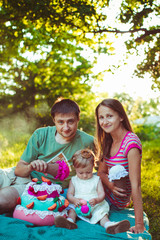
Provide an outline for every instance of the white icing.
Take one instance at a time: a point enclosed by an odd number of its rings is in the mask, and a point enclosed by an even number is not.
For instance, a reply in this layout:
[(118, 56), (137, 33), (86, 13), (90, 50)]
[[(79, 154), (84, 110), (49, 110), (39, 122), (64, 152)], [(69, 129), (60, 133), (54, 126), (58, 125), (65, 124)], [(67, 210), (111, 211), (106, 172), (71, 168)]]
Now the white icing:
[(110, 182), (114, 180), (117, 180), (123, 178), (121, 177), (125, 177), (129, 174), (128, 173), (125, 168), (121, 165), (116, 165), (110, 168), (108, 177)]
[(22, 195), (24, 194), (28, 194), (28, 191), (29, 187), (33, 187), (35, 192), (37, 193), (39, 191), (47, 191), (48, 194), (50, 194), (55, 191), (57, 190), (58, 194), (60, 194), (62, 190), (62, 187), (61, 186), (57, 184), (53, 184), (53, 183), (50, 185), (49, 185), (45, 182), (40, 183), (42, 184), (38, 184), (34, 182), (29, 182), (31, 183), (28, 183)]
[[(45, 204), (47, 202), (51, 202), (53, 205), (54, 201), (54, 198), (46, 198), (46, 200), (40, 200), (36, 199), (38, 198), (32, 195), (29, 195), (27, 192), (25, 195), (24, 193), (22, 197), (21, 195), (21, 199), (26, 199), (27, 196), (27, 200), (30, 202), (38, 200), (37, 201), (40, 202), (41, 202)], [(66, 199), (65, 198), (64, 196), (63, 196), (59, 196), (59, 198), (61, 201)]]
[(67, 212), (67, 210), (65, 209), (61, 212), (45, 211), (34, 210), (25, 208), (20, 205), (17, 205), (16, 208), (16, 210), (20, 210), (23, 211), (26, 216), (30, 214), (31, 214), (31, 215), (35, 213), (36, 214), (42, 219), (43, 219), (47, 216), (49, 215), (53, 215), (55, 217), (60, 216), (64, 216), (65, 214), (68, 215)]

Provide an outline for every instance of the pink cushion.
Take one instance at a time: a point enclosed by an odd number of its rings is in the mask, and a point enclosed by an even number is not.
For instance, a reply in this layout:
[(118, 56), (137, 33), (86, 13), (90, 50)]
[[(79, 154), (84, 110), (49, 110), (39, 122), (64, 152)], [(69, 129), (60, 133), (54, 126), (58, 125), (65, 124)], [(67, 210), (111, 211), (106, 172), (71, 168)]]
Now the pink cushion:
[[(26, 221), (27, 221), (36, 225), (41, 226), (50, 226), (54, 225), (54, 217), (53, 215), (49, 215), (47, 216), (43, 219), (40, 218), (36, 213), (25, 215), (23, 211), (21, 210), (16, 210), (16, 208), (13, 214), (13, 217), (19, 219)], [(64, 217), (66, 217), (65, 215)]]

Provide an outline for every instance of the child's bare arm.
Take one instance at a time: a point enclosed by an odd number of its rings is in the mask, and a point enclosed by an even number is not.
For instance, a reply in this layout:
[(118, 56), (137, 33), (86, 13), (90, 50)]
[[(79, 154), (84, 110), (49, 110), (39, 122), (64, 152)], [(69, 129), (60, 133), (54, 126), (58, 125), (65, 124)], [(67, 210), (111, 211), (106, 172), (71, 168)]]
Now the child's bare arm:
[(105, 194), (101, 180), (100, 179), (97, 186), (97, 190), (98, 196), (99, 197), (91, 199), (89, 202), (91, 205), (92, 206), (93, 206), (103, 201), (105, 197)]
[(67, 193), (67, 199), (68, 199), (70, 203), (74, 204), (75, 206), (79, 206), (80, 204), (80, 199), (74, 197), (75, 191), (74, 185), (73, 185), (72, 181), (70, 181), (69, 186)]

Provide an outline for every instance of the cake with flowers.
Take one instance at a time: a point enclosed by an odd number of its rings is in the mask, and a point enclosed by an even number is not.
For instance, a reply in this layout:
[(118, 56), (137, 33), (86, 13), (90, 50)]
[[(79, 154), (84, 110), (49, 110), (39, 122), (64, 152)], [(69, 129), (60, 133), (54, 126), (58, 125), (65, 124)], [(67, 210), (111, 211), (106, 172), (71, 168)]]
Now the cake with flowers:
[(67, 216), (67, 212), (66, 208), (67, 208), (69, 204), (68, 200), (64, 198), (61, 194), (63, 193), (62, 187), (58, 184), (53, 184), (51, 181), (44, 177), (42, 177), (42, 182), (37, 179), (32, 179), (32, 182), (28, 183), (21, 197), (18, 198), (16, 207), (13, 214), (13, 217), (16, 218), (30, 222), (36, 225), (42, 226), (47, 225), (53, 225), (55, 217), (60, 216), (68, 217)]

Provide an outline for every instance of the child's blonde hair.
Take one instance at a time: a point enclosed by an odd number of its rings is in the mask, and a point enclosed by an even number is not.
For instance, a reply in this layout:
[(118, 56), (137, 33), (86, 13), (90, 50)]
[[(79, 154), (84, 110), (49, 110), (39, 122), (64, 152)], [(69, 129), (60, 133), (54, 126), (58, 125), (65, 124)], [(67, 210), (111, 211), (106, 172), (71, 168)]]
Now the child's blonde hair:
[(87, 149), (80, 150), (75, 153), (72, 158), (73, 162), (73, 166), (76, 168), (82, 167), (83, 168), (87, 166), (89, 165), (87, 164), (92, 164), (94, 167), (95, 157), (95, 156), (92, 150), (85, 148)]

